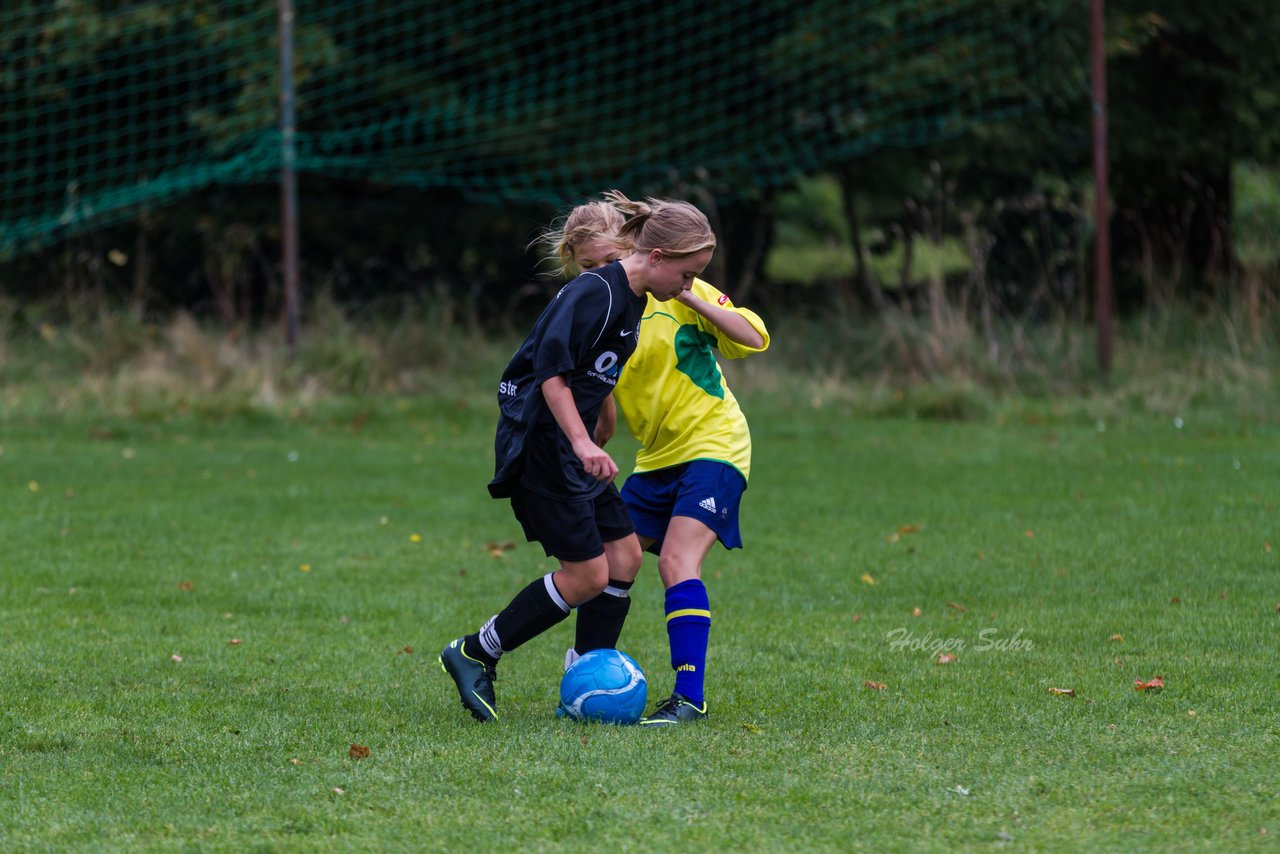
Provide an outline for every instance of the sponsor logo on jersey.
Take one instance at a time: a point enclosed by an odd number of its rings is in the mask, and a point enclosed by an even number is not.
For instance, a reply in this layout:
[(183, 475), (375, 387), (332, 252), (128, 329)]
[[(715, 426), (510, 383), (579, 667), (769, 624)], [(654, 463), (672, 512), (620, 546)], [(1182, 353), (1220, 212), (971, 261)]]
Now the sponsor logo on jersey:
[(729, 298), (727, 294), (722, 294), (717, 301), (719, 305), (724, 305), (729, 302)]
[(588, 371), (588, 375), (615, 386), (621, 369), (621, 365), (618, 355), (612, 351), (605, 351), (598, 356), (595, 362), (593, 370)]
[(502, 381), (499, 385), (498, 392), (500, 396), (506, 396), (515, 397), (517, 394), (517, 383), (513, 381)]

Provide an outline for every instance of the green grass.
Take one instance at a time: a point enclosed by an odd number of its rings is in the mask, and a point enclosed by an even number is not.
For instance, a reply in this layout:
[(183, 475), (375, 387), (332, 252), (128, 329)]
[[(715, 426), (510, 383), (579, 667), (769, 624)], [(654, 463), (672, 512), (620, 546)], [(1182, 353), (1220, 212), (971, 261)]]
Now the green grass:
[[(1276, 526), (1280, 422), (1184, 413), (1184, 421), (1002, 411), (974, 422), (858, 418), (837, 404), (800, 409), (763, 394), (745, 399), (757, 455), (744, 511), (745, 551), (713, 554), (706, 571), (714, 615), (708, 723), (668, 733), (568, 724), (551, 716), (568, 623), (504, 659), (498, 688), (500, 723), (473, 725), (435, 661), (441, 645), (476, 626), (551, 563), (521, 539), (507, 507), (486, 497), (494, 413), (485, 393), (384, 404), (337, 404), (296, 417), (124, 420), (82, 414), (0, 420), (0, 850), (992, 850), (1264, 850), (1280, 835), (1280, 805), (1274, 796), (1280, 717), (1275, 651), (1280, 635), (1280, 530)], [(622, 645), (647, 669), (655, 696), (671, 690), (656, 572), (646, 565)], [(955, 663), (937, 665), (930, 644), (961, 642)], [(1163, 693), (1136, 693), (1133, 681), (1161, 675)], [(520, 545), (493, 558), (485, 544), (511, 540)], [(984, 631), (1014, 647), (981, 649)], [(368, 759), (349, 758), (352, 743), (370, 747)], [(919, 649), (894, 648), (891, 638), (914, 638)]]

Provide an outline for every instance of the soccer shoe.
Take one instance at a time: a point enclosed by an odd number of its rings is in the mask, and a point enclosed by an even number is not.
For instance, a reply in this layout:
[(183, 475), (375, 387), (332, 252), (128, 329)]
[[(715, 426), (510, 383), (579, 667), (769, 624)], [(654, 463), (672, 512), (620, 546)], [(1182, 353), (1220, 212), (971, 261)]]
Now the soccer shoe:
[(482, 722), (497, 719), (496, 700), (493, 683), (496, 678), (496, 669), (466, 654), (462, 637), (453, 641), (441, 652), (439, 659), (443, 670), (453, 678), (463, 705), (477, 721)]
[(658, 727), (698, 721), (704, 719), (708, 716), (705, 699), (700, 708), (692, 703), (689, 699), (678, 693), (673, 693), (668, 699), (664, 701), (648, 716), (641, 718), (638, 724), (642, 726)]

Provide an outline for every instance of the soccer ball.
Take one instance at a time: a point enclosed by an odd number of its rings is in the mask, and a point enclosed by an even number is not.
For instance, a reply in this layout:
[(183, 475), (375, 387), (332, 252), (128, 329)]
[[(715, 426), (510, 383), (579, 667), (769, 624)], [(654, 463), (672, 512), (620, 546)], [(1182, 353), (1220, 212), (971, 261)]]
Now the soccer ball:
[(636, 723), (642, 717), (647, 701), (647, 684), (643, 671), (629, 655), (614, 649), (599, 649), (585, 653), (565, 671), (561, 682), (560, 693), (561, 706), (567, 716), (575, 720), (627, 725)]

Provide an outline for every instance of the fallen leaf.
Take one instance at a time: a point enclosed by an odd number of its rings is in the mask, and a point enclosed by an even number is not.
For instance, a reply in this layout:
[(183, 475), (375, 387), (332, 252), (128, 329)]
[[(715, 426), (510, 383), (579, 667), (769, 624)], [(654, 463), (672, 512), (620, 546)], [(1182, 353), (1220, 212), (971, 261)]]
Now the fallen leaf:
[(1024, 536), (1028, 538), (1034, 538), (1035, 534), (1034, 530), (1029, 529), (1024, 532)]
[(513, 550), (517, 547), (515, 542), (508, 541), (503, 543), (501, 547), (504, 551), (508, 551)]
[(177, 663), (181, 663), (183, 660), (182, 656), (176, 653), (171, 656), (171, 661)]
[(242, 641), (238, 638), (234, 638), (229, 641), (229, 645), (236, 646), (241, 645)]
[(861, 574), (861, 581), (868, 585), (873, 585), (876, 583), (874, 578), (868, 573)]
[(587, 736), (583, 735), (582, 737), (581, 735), (581, 742), (585, 747), (588, 743), (588, 739)]
[(985, 560), (985, 553), (983, 552), (978, 552), (976, 556), (978, 560)]
[(412, 543), (420, 543), (422, 540), (421, 534), (414, 533), (409, 536)]
[(953, 654), (947, 653), (941, 653), (934, 663), (938, 665), (943, 665), (955, 662), (957, 657)]
[(918, 532), (921, 530), (920, 525), (910, 524), (900, 526), (897, 530), (898, 535), (906, 535)]
[(946, 602), (946, 607), (953, 609), (960, 612), (964, 612), (968, 609), (962, 604), (954, 602)]
[(354, 743), (350, 745), (349, 752), (349, 757), (356, 760), (361, 760), (369, 757), (370, 753), (370, 748)]
[(741, 724), (743, 729), (749, 732), (755, 733), (759, 733), (762, 731), (760, 727), (752, 723), (746, 722)]
[(1187, 712), (1187, 716), (1191, 718), (1196, 718), (1197, 714), (1195, 710), (1190, 710)]
[(1110, 641), (1117, 642), (1121, 642), (1125, 639), (1122, 634), (1117, 633), (1112, 635), (1107, 639)]
[(302, 760), (295, 758), (289, 758), (289, 763), (296, 766), (299, 766), (303, 764)]
[(1114, 659), (1113, 664), (1117, 666), (1123, 666), (1123, 660), (1118, 657)]
[(915, 607), (912, 611), (912, 617), (919, 617), (923, 614), (919, 607)]
[(970, 796), (971, 790), (960, 785), (956, 785), (951, 791), (962, 796)]
[(1075, 697), (1076, 695), (1075, 689), (1071, 688), (1065, 688), (1049, 687), (1048, 692), (1052, 695)]
[(1157, 676), (1146, 682), (1140, 679), (1135, 679), (1135, 690), (1140, 692), (1151, 691), (1160, 691), (1164, 686), (1164, 681), (1161, 676)]
[(1221, 600), (1225, 600), (1227, 597), (1227, 592), (1225, 591), (1220, 591), (1217, 597)]
[(1169, 602), (1172, 604), (1182, 604), (1182, 598), (1175, 596), (1170, 598)]
[(864, 687), (874, 690), (879, 691), (885, 690), (888, 687), (886, 683), (868, 680), (864, 682)]
[(304, 563), (299, 566), (299, 570), (305, 573), (310, 572), (311, 568), (309, 564)]
[(1273, 549), (1271, 543), (1266, 543), (1265, 542), (1264, 547), (1266, 553), (1271, 553)]
[(888, 535), (884, 538), (886, 542), (891, 543), (897, 543), (900, 539), (900, 535), (896, 533)]
[(339, 787), (332, 787), (330, 791), (335, 794), (340, 795), (345, 794), (345, 790)]
[(856, 624), (861, 620), (862, 616), (860, 613), (856, 613), (852, 618), (852, 622)]
[(184, 592), (188, 592), (194, 589), (194, 586), (193, 582), (187, 581), (182, 581), (178, 583), (178, 589)]
[(406, 646), (401, 649), (397, 651), (397, 655), (402, 654), (413, 654), (413, 648), (410, 646)]

